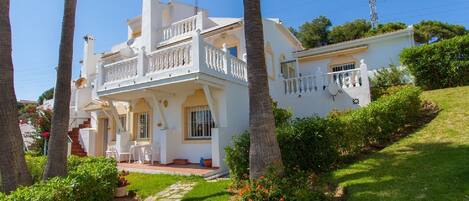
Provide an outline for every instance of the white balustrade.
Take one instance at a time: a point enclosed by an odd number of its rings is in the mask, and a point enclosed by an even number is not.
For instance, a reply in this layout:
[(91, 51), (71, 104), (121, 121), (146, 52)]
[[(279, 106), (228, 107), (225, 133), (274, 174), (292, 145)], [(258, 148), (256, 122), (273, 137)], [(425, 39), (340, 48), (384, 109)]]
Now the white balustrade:
[(285, 94), (300, 94), (309, 93), (317, 91), (321, 91), (331, 84), (336, 84), (340, 87), (345, 89), (348, 88), (353, 88), (362, 86), (361, 71), (360, 69), (353, 69), (349, 70), (327, 73), (328, 74), (314, 75), (304, 76), (286, 79), (284, 79), (284, 89)]
[(205, 55), (205, 63), (209, 69), (210, 69), (223, 74), (227, 74), (231, 77), (237, 80), (247, 81), (247, 67), (246, 62), (238, 58), (233, 56), (229, 53), (215, 47), (209, 44), (205, 43), (204, 45)]
[(122, 80), (130, 79), (133, 78), (137, 76), (137, 66), (138, 62), (137, 57), (132, 57), (134, 58), (127, 59), (117, 62), (106, 65), (103, 68), (103, 84)]
[(324, 79), (317, 79), (323, 76), (316, 77), (318, 76), (314, 75), (309, 75), (311, 76), (306, 76), (298, 77), (294, 78), (284, 79), (284, 82), (285, 94), (304, 93), (308, 93), (316, 91), (317, 91), (324, 86), (319, 86), (319, 82), (320, 82)]
[(229, 52), (217, 48), (203, 41), (203, 39), (196, 35), (193, 40), (154, 51), (148, 54), (142, 49), (136, 57), (99, 67), (98, 71), (99, 75), (98, 86), (99, 90), (107, 90), (151, 81), (155, 79), (160, 79), (192, 73), (203, 73), (224, 79), (243, 83), (247, 82), (247, 66), (245, 61), (233, 56)]
[(162, 71), (175, 68), (189, 66), (192, 62), (192, 44), (189, 42), (165, 49), (153, 52), (148, 55), (149, 62), (145, 74), (159, 72), (157, 71)]
[(193, 16), (191, 17), (190, 17), (174, 23), (162, 29), (162, 41), (170, 40), (171, 39), (180, 36), (186, 35), (191, 33), (196, 30), (197, 22), (197, 16)]
[(220, 49), (214, 47), (209, 44), (205, 44), (204, 48), (205, 50), (205, 62), (209, 68), (214, 70), (218, 72), (225, 72), (226, 67), (224, 65), (224, 61), (226, 52), (225, 52)]
[(350, 70), (340, 71), (336, 72), (332, 72), (327, 74), (328, 75), (329, 83), (334, 83), (338, 86), (342, 88), (352, 88), (362, 86), (361, 79), (361, 74), (360, 69), (352, 69)]
[(231, 69), (231, 76), (232, 76), (236, 79), (242, 80), (243, 81), (247, 81), (247, 63), (242, 60), (235, 57), (231, 57), (230, 59)]

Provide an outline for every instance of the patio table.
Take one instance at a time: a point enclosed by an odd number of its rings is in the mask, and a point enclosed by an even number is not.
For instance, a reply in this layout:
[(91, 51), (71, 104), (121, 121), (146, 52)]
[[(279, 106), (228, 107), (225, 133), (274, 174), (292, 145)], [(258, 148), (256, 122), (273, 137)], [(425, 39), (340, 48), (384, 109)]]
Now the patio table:
[(145, 154), (149, 152), (151, 153), (151, 144), (147, 144), (145, 145), (131, 145), (130, 149), (131, 157), (130, 159), (129, 157), (129, 164), (131, 158), (135, 160), (137, 159), (137, 163), (144, 163), (145, 159)]

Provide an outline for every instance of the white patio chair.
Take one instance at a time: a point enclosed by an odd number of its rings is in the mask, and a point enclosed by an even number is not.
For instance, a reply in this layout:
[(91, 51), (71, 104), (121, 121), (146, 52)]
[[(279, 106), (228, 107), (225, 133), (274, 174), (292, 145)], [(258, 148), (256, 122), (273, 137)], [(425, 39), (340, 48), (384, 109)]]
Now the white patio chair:
[(143, 152), (143, 162), (145, 162), (145, 159), (148, 157), (150, 161), (150, 162), (153, 166), (153, 160), (152, 147), (150, 144), (149, 146), (145, 146)]
[(108, 145), (107, 148), (106, 152), (105, 150), (106, 156), (108, 158), (112, 158), (114, 157), (115, 159), (116, 155), (116, 149), (115, 145)]
[(116, 158), (117, 162), (121, 162), (122, 160), (121, 161), (121, 156), (125, 156), (126, 155), (130, 158), (132, 154), (131, 154), (130, 150), (129, 152), (119, 152), (116, 148)]

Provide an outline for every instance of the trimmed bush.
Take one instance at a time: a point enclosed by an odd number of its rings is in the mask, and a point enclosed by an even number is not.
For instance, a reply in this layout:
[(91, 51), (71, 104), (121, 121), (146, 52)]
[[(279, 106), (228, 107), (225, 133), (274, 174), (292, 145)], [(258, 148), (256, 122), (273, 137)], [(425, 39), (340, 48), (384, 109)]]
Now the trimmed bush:
[(310, 118), (296, 119), (289, 125), (277, 129), (277, 137), (280, 147), (283, 161), (286, 167), (290, 169), (297, 168), (301, 170), (313, 170), (317, 172), (327, 171), (333, 163), (336, 162), (338, 155), (336, 150), (332, 142), (330, 135), (327, 135), (328, 131), (328, 121), (325, 119), (317, 117), (312, 117)]
[(414, 47), (403, 50), (400, 56), (401, 62), (408, 67), (411, 74), (415, 77), (415, 81), (417, 85), (425, 89), (434, 89), (468, 85), (469, 81), (469, 35), (465, 35), (431, 44)]
[[(112, 200), (114, 194), (114, 190), (117, 186), (117, 173), (116, 163), (113, 159), (99, 158), (87, 158), (69, 157), (68, 169), (69, 173), (65, 178), (56, 177), (46, 181), (40, 181), (31, 186), (19, 188), (8, 196), (0, 195), (0, 200), (11, 201), (21, 200), (24, 201), (53, 201), (57, 200), (66, 201), (103, 201)], [(34, 178), (41, 176), (44, 169), (45, 157), (33, 157), (27, 156), (28, 167), (32, 172)]]
[[(282, 155), (283, 162), (287, 170), (292, 170), (313, 171), (317, 173), (330, 170), (334, 165), (347, 157), (352, 156), (362, 151), (364, 147), (377, 145), (382, 146), (392, 140), (393, 135), (408, 124), (416, 121), (420, 114), (421, 102), (419, 96), (421, 92), (419, 88), (412, 86), (400, 87), (400, 90), (389, 95), (385, 95), (365, 107), (354, 110), (343, 112), (334, 112), (326, 118), (313, 117), (293, 120), (281, 127), (277, 128), (276, 132)], [(248, 178), (249, 170), (249, 135), (247, 132), (233, 139), (233, 146), (226, 147), (226, 161), (233, 179), (236, 185), (240, 184), (243, 180)]]
[(363, 147), (370, 145), (382, 145), (390, 141), (393, 134), (397, 132), (407, 124), (416, 121), (420, 114), (421, 102), (419, 96), (421, 92), (419, 88), (411, 86), (407, 86), (391, 95), (386, 95), (364, 107), (341, 115), (329, 117), (340, 130), (331, 134), (335, 136), (338, 149), (341, 155), (353, 155), (361, 151)]

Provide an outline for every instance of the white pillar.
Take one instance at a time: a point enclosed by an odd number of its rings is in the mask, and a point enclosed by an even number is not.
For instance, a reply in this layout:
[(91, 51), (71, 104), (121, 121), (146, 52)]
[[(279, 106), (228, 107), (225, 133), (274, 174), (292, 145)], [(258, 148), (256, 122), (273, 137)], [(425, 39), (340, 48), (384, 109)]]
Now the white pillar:
[(367, 95), (366, 98), (368, 100), (362, 100), (361, 103), (361, 105), (363, 101), (363, 104), (367, 104), (371, 102), (371, 93), (368, 74), (368, 69), (367, 65), (364, 61), (364, 59), (361, 59), (360, 62), (360, 70), (362, 83), (362, 87), (365, 91), (366, 90)]
[(149, 53), (157, 49), (156, 47), (162, 38), (162, 22), (163, 4), (158, 0), (143, 0), (142, 11), (142, 37), (144, 45)]
[(192, 58), (193, 72), (200, 72), (200, 69), (203, 69), (205, 63), (204, 60), (205, 55), (204, 46), (204, 42), (201, 36), (201, 32), (198, 28), (195, 32), (194, 36), (193, 34), (192, 45), (192, 53), (193, 51)]
[(168, 131), (166, 130), (160, 130), (160, 151), (160, 164), (168, 164), (171, 162), (171, 158), (169, 157), (168, 142), (169, 144), (168, 135)]
[(147, 67), (148, 69), (148, 60), (146, 54), (146, 48), (144, 47), (142, 47), (139, 52), (138, 55), (137, 72), (137, 79), (142, 78), (143, 78), (146, 70)]
[(211, 145), (212, 161), (212, 165), (215, 167), (220, 167), (221, 163), (220, 154), (221, 149), (220, 148), (220, 129), (218, 128), (212, 128), (211, 130), (212, 134), (211, 139)]

